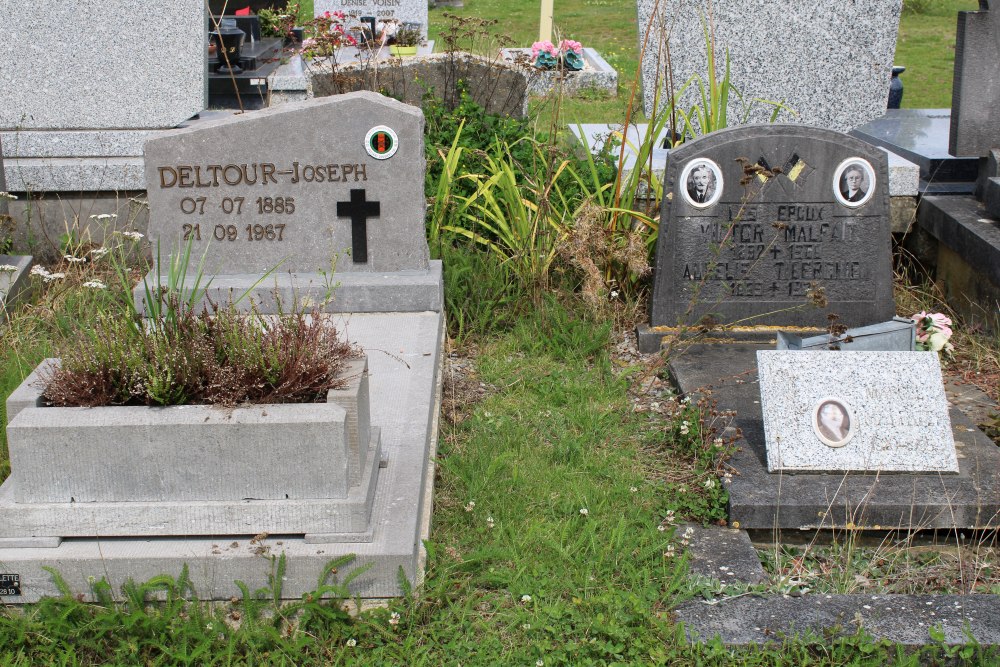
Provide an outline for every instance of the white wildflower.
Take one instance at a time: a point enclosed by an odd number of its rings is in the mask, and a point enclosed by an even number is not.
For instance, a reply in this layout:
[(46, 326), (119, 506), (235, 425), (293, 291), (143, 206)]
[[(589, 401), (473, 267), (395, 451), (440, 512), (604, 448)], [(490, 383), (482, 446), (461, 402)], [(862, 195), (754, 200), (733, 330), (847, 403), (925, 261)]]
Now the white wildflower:
[(495, 522), (492, 516), (488, 516), (486, 520), (487, 527), (490, 529), (494, 528)]
[(110, 248), (103, 247), (101, 248), (97, 248), (90, 251), (91, 256), (95, 259), (98, 259), (106, 255), (111, 251)]
[(525, 623), (521, 625), (521, 629), (524, 630), (529, 630), (531, 629), (531, 625), (529, 623)]
[(44, 267), (40, 265), (34, 265), (31, 270), (30, 275), (45, 277), (51, 274), (47, 271)]
[(583, 516), (588, 516), (590, 511), (586, 508), (580, 508), (579, 513)]
[(543, 667), (544, 663), (545, 662), (541, 659), (538, 659), (536, 662), (536, 667)]
[(43, 280), (46, 282), (51, 282), (51, 281), (65, 278), (65, 273), (59, 272), (51, 273), (43, 276)]
[(464, 508), (466, 512), (472, 512), (477, 504), (473, 501), (469, 501)]
[(120, 233), (124, 236), (130, 239), (137, 241), (143, 238), (145, 236), (141, 233), (136, 231), (128, 231)]
[(636, 493), (638, 492), (638, 488), (634, 486), (633, 486), (629, 489), (631, 493)]
[(63, 256), (65, 260), (71, 263), (77, 263), (84, 262), (87, 260), (84, 258), (79, 258), (68, 254)]
[(354, 647), (358, 644), (357, 643), (356, 639), (352, 638), (351, 638), (346, 641), (346, 646), (349, 647)]
[(663, 553), (664, 558), (672, 558), (675, 554), (675, 546), (671, 544), (666, 547), (666, 549)]
[(666, 525), (661, 523), (657, 528), (657, 530), (661, 532), (665, 532), (666, 530)]
[(528, 603), (532, 601), (532, 597), (527, 594), (525, 594), (521, 596), (521, 602), (524, 603)]
[(395, 626), (399, 624), (400, 620), (400, 614), (397, 612), (392, 612), (390, 617), (389, 624)]
[(1, 266), (0, 264), (0, 272), (13, 272), (17, 270), (17, 267), (13, 265), (6, 264), (2, 264)]
[(117, 214), (99, 214), (95, 215), (88, 216), (92, 219), (98, 221), (104, 221), (114, 219), (118, 217)]
[(107, 285), (98, 280), (91, 280), (83, 283), (83, 287), (86, 287), (96, 289), (106, 289)]
[(689, 404), (691, 400), (690, 397), (686, 396), (679, 401), (683, 404)]
[(715, 488), (716, 484), (715, 480), (711, 478), (705, 480), (704, 485), (705, 488), (710, 490), (714, 488)]

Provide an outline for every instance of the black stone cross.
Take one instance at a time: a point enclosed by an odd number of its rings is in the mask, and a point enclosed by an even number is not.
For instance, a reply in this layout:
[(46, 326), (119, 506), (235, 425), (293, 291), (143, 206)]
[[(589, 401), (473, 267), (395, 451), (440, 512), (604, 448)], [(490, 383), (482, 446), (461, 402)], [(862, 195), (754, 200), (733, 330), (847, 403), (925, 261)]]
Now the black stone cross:
[(367, 263), (367, 246), (366, 225), (368, 217), (380, 217), (380, 203), (376, 201), (370, 202), (366, 200), (366, 193), (364, 189), (351, 189), (350, 193), (351, 197), (350, 202), (337, 202), (337, 217), (350, 217), (352, 225), (352, 259), (354, 263)]

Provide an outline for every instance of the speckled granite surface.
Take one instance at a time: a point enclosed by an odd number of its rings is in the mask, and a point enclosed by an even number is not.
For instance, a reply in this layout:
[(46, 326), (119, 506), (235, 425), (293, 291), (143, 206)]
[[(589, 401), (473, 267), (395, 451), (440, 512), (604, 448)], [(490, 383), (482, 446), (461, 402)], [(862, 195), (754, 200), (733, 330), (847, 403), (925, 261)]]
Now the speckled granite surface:
[[(818, 0), (790, 3), (783, 0), (714, 0), (710, 24), (715, 36), (716, 67), (720, 80), (724, 73), (727, 48), (731, 59), (731, 81), (747, 101), (757, 98), (784, 103), (798, 114), (781, 113), (780, 122), (797, 122), (845, 132), (885, 113), (902, 0), (883, 0), (879, 2), (845, 2), (841, 0)], [(652, 30), (644, 52), (642, 72), (646, 114), (651, 113), (658, 74), (662, 83), (668, 45), (674, 90), (679, 90), (692, 75), (707, 76), (706, 41), (702, 23), (706, 5), (702, 0), (637, 0), (640, 49), (648, 29)], [(773, 107), (756, 103), (748, 122), (767, 122)], [(691, 86), (682, 99), (682, 107), (689, 108), (698, 98), (697, 86)], [(730, 118), (743, 116), (734, 94), (730, 106)], [(658, 18), (652, 15), (656, 6), (660, 11)]]

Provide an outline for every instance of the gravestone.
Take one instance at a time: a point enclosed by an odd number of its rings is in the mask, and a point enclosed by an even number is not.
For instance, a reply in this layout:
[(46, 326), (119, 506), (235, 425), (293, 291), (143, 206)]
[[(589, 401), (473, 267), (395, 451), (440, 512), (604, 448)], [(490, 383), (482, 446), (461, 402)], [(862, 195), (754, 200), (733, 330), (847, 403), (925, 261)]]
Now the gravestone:
[[(275, 271), (254, 296), (257, 303), (269, 303), (277, 285), (285, 298), (305, 296), (318, 303), (324, 290), (337, 283), (330, 309), (350, 311), (440, 310), (439, 264), (430, 262), (424, 231), (424, 190), (423, 116), (420, 110), (371, 92), (358, 92), (294, 103), (210, 122), (150, 141), (146, 146), (146, 171), (150, 209), (150, 235), (167, 248), (179, 248), (190, 242), (193, 256), (205, 258), (205, 272), (218, 276), (213, 286), (219, 297), (236, 284), (248, 289), (264, 272)], [(252, 144), (246, 136), (258, 137)]]
[[(882, 2), (847, 2), (836, 0), (790, 3), (780, 0), (715, 0), (711, 5), (700, 0), (637, 0), (638, 20), (645, 113), (652, 114), (655, 94), (660, 90), (660, 105), (665, 105), (672, 91), (679, 91), (692, 76), (699, 75), (707, 87), (706, 28), (714, 37), (716, 70), (720, 82), (725, 73), (726, 49), (730, 55), (731, 81), (746, 101), (760, 99), (785, 103), (796, 115), (782, 112), (778, 120), (846, 131), (885, 114), (902, 0), (886, 0)], [(748, 122), (767, 122), (773, 109), (758, 102), (751, 111)], [(682, 94), (680, 107), (687, 110), (700, 99), (696, 84)], [(730, 95), (729, 114), (731, 121), (743, 116), (736, 95)]]
[(427, 38), (428, 22), (428, 0), (314, 0), (314, 12), (317, 17), (327, 11), (339, 11), (353, 19), (357, 19), (363, 16), (375, 17), (377, 21), (389, 19), (394, 19), (404, 23), (419, 23), (422, 36)]
[(991, 149), (1000, 146), (1000, 118), (995, 112), (1000, 100), (1000, 74), (995, 65), (1000, 59), (1000, 7), (996, 1), (980, 0), (980, 11), (959, 11), (956, 38), (956, 48), (949, 149), (952, 155), (986, 157)]
[[(832, 131), (799, 126), (763, 125), (725, 129), (686, 144), (670, 152), (665, 172), (663, 204), (650, 309), (650, 327), (639, 332), (642, 351), (656, 351), (665, 328), (699, 325), (706, 322), (744, 326), (827, 327), (829, 313), (837, 314), (839, 323), (852, 327), (887, 321), (895, 314), (893, 305), (886, 153), (852, 137)], [(848, 189), (849, 177), (861, 187), (854, 193)]]
[[(122, 0), (24, 3), (0, 0), (5, 36), (0, 42), (0, 87), (5, 93), (0, 105), (0, 130), (6, 152), (6, 182), (11, 192), (33, 194), (12, 203), (11, 214), (24, 224), (17, 238), (38, 237), (58, 238), (76, 218), (86, 228), (90, 214), (116, 214), (122, 223), (131, 217), (136, 226), (145, 226), (144, 213), (128, 201), (144, 189), (142, 150), (144, 140), (166, 128), (173, 128), (204, 111), (207, 105), (205, 5), (203, 0), (179, 0), (154, 6)], [(89, 233), (96, 242), (102, 242), (100, 226), (90, 224)], [(43, 248), (39, 250), (51, 260), (60, 255)]]
[(880, 472), (958, 472), (958, 462), (937, 353), (927, 352), (853, 352), (761, 350), (757, 352), (763, 420), (769, 472), (842, 472), (847, 471)]
[(921, 261), (935, 269), (935, 277), (950, 307), (968, 321), (992, 331), (1000, 331), (1000, 122), (995, 111), (1000, 101), (1000, 75), (995, 68), (1000, 51), (1000, 8), (995, 1), (980, 0), (980, 11), (959, 12), (952, 108), (950, 121), (949, 150), (953, 155), (974, 158), (978, 169), (967, 175), (965, 191), (973, 196), (924, 196), (916, 218), (919, 232), (910, 239), (911, 247), (916, 247)]
[[(203, 599), (227, 599), (238, 594), (237, 579), (255, 589), (267, 585), (273, 557), (283, 553), (289, 564), (282, 588), (285, 597), (302, 599), (334, 559), (351, 556), (351, 565), (338, 566), (342, 576), (355, 568), (368, 568), (351, 585), (352, 596), (383, 598), (402, 594), (401, 574), (413, 584), (421, 579), (429, 530), (444, 324), (441, 262), (429, 260), (424, 228), (423, 118), (419, 109), (366, 92), (306, 101), (176, 131), (147, 143), (146, 160), (152, 239), (163, 259), (182, 251), (185, 235), (207, 268), (202, 283), (212, 280), (206, 300), (221, 304), (250, 289), (241, 307), (254, 307), (263, 317), (297, 308), (325, 307), (323, 319), (367, 353), (367, 365), (349, 371), (346, 389), (328, 392), (326, 403), (240, 406), (230, 411), (204, 406), (68, 409), (38, 407), (38, 387), (27, 381), (8, 399), (8, 440), (12, 445), (12, 475), (0, 489), (0, 562), (23, 583), (19, 593), (3, 602), (30, 602), (59, 592), (45, 568), (57, 568), (75, 591), (90, 591), (87, 577), (106, 577), (114, 588), (129, 578), (143, 580), (189, 566), (195, 590)], [(35, 442), (73, 442), (73, 474), (45, 474), (67, 463)], [(96, 423), (122, 434), (111, 440), (125, 451), (119, 461), (98, 447)], [(18, 486), (19, 465), (32, 482), (30, 490)], [(163, 277), (155, 269), (145, 280), (152, 291)], [(193, 268), (184, 278), (193, 285)], [(59, 565), (72, 560), (71, 572)]]

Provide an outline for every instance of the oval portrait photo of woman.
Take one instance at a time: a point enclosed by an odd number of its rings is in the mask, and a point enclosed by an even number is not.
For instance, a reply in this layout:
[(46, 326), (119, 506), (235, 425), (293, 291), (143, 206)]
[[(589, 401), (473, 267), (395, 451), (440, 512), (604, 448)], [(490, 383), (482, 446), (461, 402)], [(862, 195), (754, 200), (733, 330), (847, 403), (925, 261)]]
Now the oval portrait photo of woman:
[(814, 410), (812, 423), (814, 431), (818, 438), (826, 445), (837, 448), (842, 447), (848, 443), (853, 436), (854, 422), (853, 413), (847, 403), (841, 399), (830, 397), (819, 400)]

